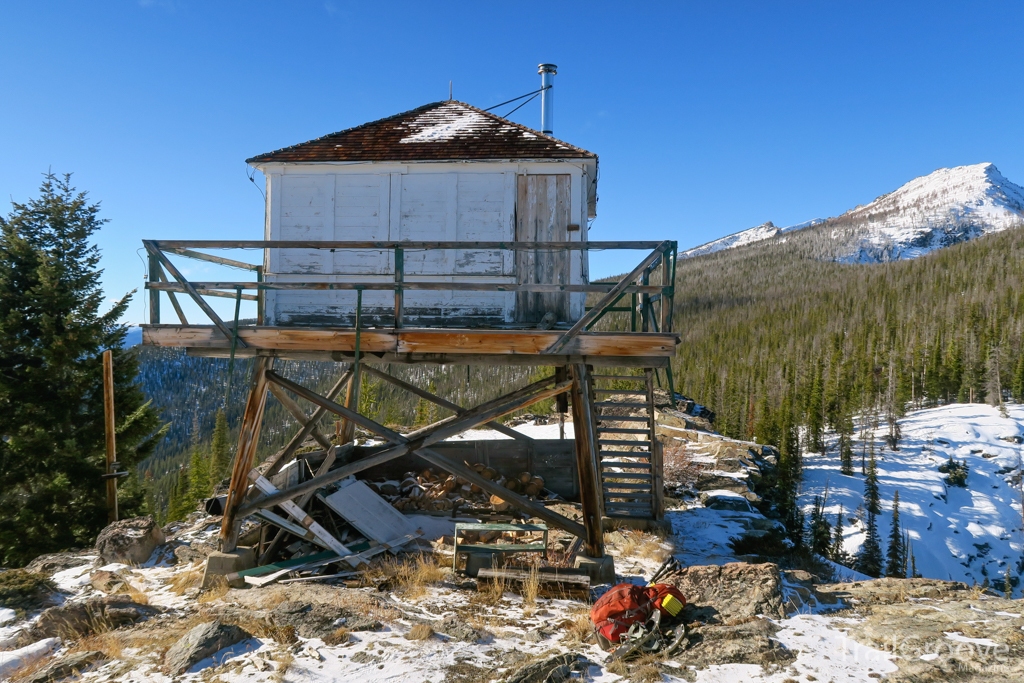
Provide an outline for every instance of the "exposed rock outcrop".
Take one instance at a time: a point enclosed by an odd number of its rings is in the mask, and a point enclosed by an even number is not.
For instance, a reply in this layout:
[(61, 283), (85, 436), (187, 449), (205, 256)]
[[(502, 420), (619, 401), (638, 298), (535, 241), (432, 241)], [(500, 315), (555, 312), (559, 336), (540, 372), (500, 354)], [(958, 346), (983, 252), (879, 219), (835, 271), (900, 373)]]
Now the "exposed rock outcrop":
[(170, 675), (175, 676), (183, 674), (202, 660), (251, 636), (248, 632), (237, 626), (221, 624), (218, 620), (198, 625), (190, 631), (165, 654), (165, 668)]
[(149, 560), (154, 550), (166, 540), (162, 530), (150, 516), (121, 520), (112, 523), (102, 530), (97, 539), (95, 547), (104, 563), (122, 563), (132, 565), (140, 565)]
[(671, 575), (669, 582), (677, 586), (687, 598), (688, 619), (717, 622), (724, 622), (762, 615), (773, 618), (784, 618), (782, 584), (778, 567), (771, 563), (752, 564), (748, 563), (730, 563), (723, 565), (689, 566)]
[(142, 620), (161, 612), (162, 608), (135, 603), (128, 595), (111, 595), (77, 602), (71, 602), (45, 610), (39, 617), (35, 624), (22, 636), (24, 643), (51, 637), (76, 637), (115, 628)]

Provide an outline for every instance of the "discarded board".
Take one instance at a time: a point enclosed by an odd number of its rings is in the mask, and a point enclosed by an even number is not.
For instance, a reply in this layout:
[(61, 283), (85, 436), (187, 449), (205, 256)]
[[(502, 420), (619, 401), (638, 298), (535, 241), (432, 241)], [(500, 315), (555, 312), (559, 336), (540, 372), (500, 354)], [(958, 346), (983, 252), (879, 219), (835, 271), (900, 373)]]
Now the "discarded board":
[[(560, 591), (568, 593), (582, 593), (589, 592), (590, 586), (590, 577), (586, 573), (554, 569), (556, 570), (539, 571), (535, 574), (539, 588), (543, 591)], [(526, 584), (533, 580), (533, 575), (529, 569), (507, 567), (509, 568), (479, 568), (477, 576), (478, 580), (502, 581), (515, 584)]]
[(367, 538), (382, 543), (391, 543), (401, 537), (417, 533), (416, 525), (361, 481), (352, 478), (342, 481), (339, 489), (328, 496), (318, 496), (328, 507), (348, 522)]

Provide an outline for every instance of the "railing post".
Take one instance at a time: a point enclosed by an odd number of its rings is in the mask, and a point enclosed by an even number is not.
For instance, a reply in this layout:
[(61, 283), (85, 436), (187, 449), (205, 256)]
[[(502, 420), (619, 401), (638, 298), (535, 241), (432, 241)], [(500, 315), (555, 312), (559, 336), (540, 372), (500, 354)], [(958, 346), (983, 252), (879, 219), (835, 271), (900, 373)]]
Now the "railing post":
[[(257, 325), (261, 327), (264, 323), (265, 290), (261, 288), (257, 288), (257, 299), (256, 303), (257, 307)], [(257, 283), (264, 283), (264, 267), (261, 265), (255, 268)]]
[[(150, 320), (150, 324), (160, 324), (160, 303), (159, 290), (155, 289), (150, 289), (149, 294)], [(158, 259), (151, 253), (148, 260), (149, 264), (149, 274), (148, 272), (149, 284), (160, 280), (159, 275), (161, 267)]]
[(394, 327), (398, 328), (402, 327), (404, 296), (402, 283), (404, 282), (404, 251), (402, 247), (396, 247), (394, 255), (395, 263), (395, 293), (394, 314), (395, 318)]
[[(357, 412), (359, 408), (360, 387), (361, 375), (360, 360), (361, 350), (360, 345), (361, 341), (362, 288), (356, 288), (357, 299), (355, 315), (355, 340), (353, 374), (347, 388), (345, 408)], [(355, 423), (344, 417), (341, 425), (339, 445), (343, 445), (354, 440)]]
[[(649, 332), (650, 302), (650, 295), (645, 292), (641, 294), (641, 332)], [(641, 277), (641, 285), (645, 286), (649, 285), (650, 277), (650, 268), (644, 270)]]

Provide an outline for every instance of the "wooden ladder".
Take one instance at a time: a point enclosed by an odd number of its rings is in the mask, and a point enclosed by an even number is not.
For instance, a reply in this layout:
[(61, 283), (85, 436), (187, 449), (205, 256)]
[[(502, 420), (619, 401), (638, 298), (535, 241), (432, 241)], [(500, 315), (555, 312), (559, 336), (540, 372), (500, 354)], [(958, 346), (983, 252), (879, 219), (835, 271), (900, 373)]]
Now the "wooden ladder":
[(595, 420), (596, 446), (604, 506), (605, 517), (612, 519), (647, 519), (660, 520), (663, 516), (663, 477), (660, 445), (656, 438), (653, 380), (653, 369), (647, 368), (642, 375), (616, 375), (594, 374), (592, 403)]

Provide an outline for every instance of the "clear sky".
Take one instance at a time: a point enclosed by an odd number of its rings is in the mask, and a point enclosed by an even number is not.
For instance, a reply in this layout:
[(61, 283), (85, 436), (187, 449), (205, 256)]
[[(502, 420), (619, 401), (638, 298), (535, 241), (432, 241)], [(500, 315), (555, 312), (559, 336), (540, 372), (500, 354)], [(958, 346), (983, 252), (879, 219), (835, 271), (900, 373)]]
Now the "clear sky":
[[(43, 171), (74, 172), (74, 182), (101, 203), (109, 223), (99, 236), (107, 295), (114, 298), (144, 282), (140, 238), (257, 239), (262, 235), (263, 197), (247, 178), (244, 158), (448, 97), (449, 79), (456, 98), (485, 108), (538, 87), (537, 63), (557, 63), (555, 135), (600, 155), (599, 213), (590, 239), (676, 239), (685, 248), (770, 220), (781, 226), (842, 213), (935, 168), (991, 161), (1010, 179), (1024, 184), (1024, 89), (1020, 85), (1024, 2), (768, 2), (604, 3), (600, 2), (492, 3), (293, 1), (204, 2), (197, 0), (7, 1), (0, 4), (0, 197), (22, 201), (35, 194)], [(512, 119), (539, 128), (539, 100), (513, 114)], [(620, 272), (630, 265), (594, 257), (595, 273)], [(144, 297), (137, 296), (127, 320), (144, 321)]]

